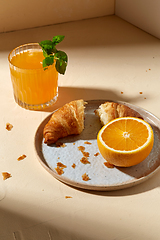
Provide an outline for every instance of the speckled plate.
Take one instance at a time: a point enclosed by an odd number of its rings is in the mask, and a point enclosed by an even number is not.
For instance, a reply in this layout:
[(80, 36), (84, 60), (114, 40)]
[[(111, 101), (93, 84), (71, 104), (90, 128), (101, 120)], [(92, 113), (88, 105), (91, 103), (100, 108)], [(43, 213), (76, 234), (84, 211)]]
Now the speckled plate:
[[(72, 186), (84, 189), (102, 191), (107, 191), (127, 188), (143, 182), (155, 174), (160, 169), (160, 120), (151, 113), (143, 109), (125, 102), (117, 102), (126, 105), (140, 113), (146, 121), (150, 123), (154, 132), (154, 146), (149, 156), (144, 161), (137, 165), (132, 167), (126, 168), (119, 167), (109, 168), (104, 165), (105, 161), (100, 154), (96, 154), (99, 152), (96, 138), (97, 134), (101, 127), (98, 117), (94, 115), (94, 110), (98, 108), (98, 106), (108, 100), (89, 100), (85, 110), (85, 128), (80, 135), (73, 136), (69, 136), (60, 140), (60, 142), (65, 144), (65, 147), (56, 147), (56, 145), (47, 146), (43, 141), (43, 129), (46, 123), (50, 120), (51, 114), (40, 124), (35, 135), (35, 148), (39, 161), (45, 169), (57, 179)], [(77, 148), (80, 146), (85, 146), (85, 152), (89, 153), (88, 161), (91, 163), (85, 164), (80, 161), (83, 156), (82, 152)], [(67, 167), (63, 169), (64, 173), (60, 176), (55, 169), (58, 162), (62, 163)], [(89, 181), (84, 181), (81, 176), (86, 173), (89, 178)], [(92, 143), (88, 145), (86, 142)], [(75, 164), (75, 168), (73, 168), (73, 164)]]

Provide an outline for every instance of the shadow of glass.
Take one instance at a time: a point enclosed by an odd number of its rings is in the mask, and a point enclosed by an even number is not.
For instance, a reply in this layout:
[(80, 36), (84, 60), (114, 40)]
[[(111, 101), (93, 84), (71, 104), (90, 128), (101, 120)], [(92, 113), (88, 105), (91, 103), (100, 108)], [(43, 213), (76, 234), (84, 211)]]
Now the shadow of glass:
[[(137, 103), (141, 100), (141, 96), (139, 94), (138, 98), (137, 95), (135, 98), (131, 97), (127, 97), (125, 96), (115, 89), (106, 89), (108, 90), (100, 89), (90, 88), (70, 87), (59, 87), (59, 91), (58, 98), (56, 103), (50, 107), (40, 111), (51, 112), (52, 112), (58, 108), (71, 101), (79, 99), (84, 99), (85, 101), (92, 100), (98, 100), (102, 99), (106, 100), (119, 101), (125, 102), (132, 103), (136, 104)], [(149, 99), (148, 95), (147, 98)]]

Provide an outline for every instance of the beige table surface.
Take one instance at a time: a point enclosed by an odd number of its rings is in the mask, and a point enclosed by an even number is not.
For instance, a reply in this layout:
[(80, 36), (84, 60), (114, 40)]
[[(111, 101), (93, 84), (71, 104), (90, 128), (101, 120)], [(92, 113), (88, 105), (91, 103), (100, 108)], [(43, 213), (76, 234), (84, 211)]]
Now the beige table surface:
[[(0, 240), (93, 240), (160, 240), (160, 172), (156, 173), (152, 178), (136, 186), (122, 190), (106, 192), (95, 192), (75, 189), (62, 183), (49, 174), (39, 163), (34, 147), (34, 137), (38, 126), (51, 112), (69, 101), (81, 98), (86, 100), (99, 99), (119, 100), (131, 103), (148, 110), (160, 119), (160, 40), (148, 34), (115, 16), (104, 17), (32, 29), (0, 34), (0, 152), (0, 172), (8, 171), (13, 176), (6, 180), (0, 179)], [(44, 111), (29, 111), (18, 106), (15, 102), (13, 96), (7, 57), (11, 50), (21, 44), (31, 42), (38, 42), (42, 40), (49, 39), (58, 34), (65, 35), (65, 39), (61, 44), (61, 48), (69, 54), (69, 64), (65, 76), (59, 76), (59, 97), (57, 103), (52, 107)], [(7, 122), (11, 123), (15, 127), (9, 132), (5, 127)], [(24, 153), (27, 157), (22, 161), (17, 161), (18, 157)], [(64, 198), (69, 195), (73, 198)]]

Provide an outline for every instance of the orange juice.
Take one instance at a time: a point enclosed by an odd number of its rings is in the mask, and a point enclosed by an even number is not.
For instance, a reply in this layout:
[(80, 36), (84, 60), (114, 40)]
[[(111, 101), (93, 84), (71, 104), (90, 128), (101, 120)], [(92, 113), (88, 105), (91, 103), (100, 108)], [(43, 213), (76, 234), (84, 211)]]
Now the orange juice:
[[(9, 56), (10, 68), (11, 78), (14, 92), (14, 96), (17, 103), (23, 107), (31, 109), (40, 109), (49, 106), (55, 102), (57, 98), (58, 92), (58, 73), (56, 70), (54, 65), (49, 66), (48, 69), (44, 70), (42, 64), (43, 59), (44, 59), (42, 50), (38, 44), (26, 44), (19, 47), (23, 47), (23, 51), (14, 49)], [(29, 45), (28, 50), (22, 46), (28, 46)], [(32, 47), (31, 45), (36, 45)]]

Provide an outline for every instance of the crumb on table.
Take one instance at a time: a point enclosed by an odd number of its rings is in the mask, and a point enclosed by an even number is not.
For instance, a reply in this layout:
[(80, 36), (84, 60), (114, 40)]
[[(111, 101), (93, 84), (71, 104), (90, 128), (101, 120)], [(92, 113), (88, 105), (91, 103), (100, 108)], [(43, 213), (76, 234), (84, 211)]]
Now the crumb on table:
[(71, 198), (73, 197), (70, 196), (65, 196), (66, 199)]
[(7, 172), (2, 172), (3, 181), (4, 180), (5, 180), (13, 176), (9, 173)]
[(20, 161), (24, 159), (25, 157), (26, 159), (26, 155), (24, 154), (20, 156), (20, 158), (19, 156), (17, 160)]
[(13, 125), (9, 123), (6, 123), (6, 129), (9, 131), (11, 131), (13, 127)]

